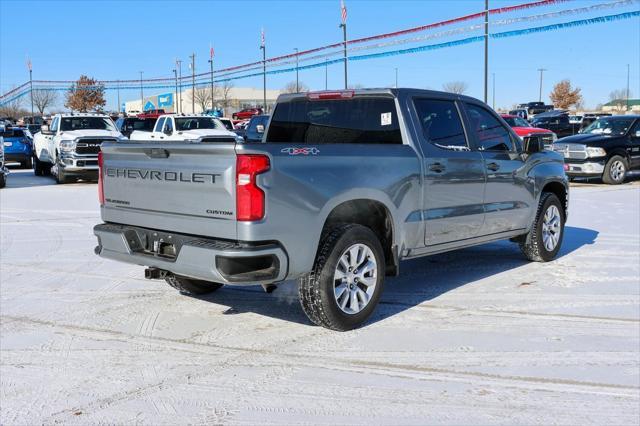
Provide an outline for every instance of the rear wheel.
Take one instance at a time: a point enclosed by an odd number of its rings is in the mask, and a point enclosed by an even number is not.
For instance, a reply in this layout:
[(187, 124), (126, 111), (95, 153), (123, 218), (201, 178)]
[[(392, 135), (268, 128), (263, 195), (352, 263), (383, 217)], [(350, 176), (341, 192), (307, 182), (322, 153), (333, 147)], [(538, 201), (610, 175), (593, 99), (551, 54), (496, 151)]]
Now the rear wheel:
[(627, 164), (626, 159), (618, 155), (614, 155), (606, 164), (602, 179), (605, 183), (610, 184), (620, 184), (624, 182), (628, 168)]
[(189, 278), (172, 275), (165, 277), (165, 280), (170, 286), (178, 290), (182, 293), (196, 295), (200, 295), (210, 293), (215, 291), (223, 286), (223, 284)]
[(50, 164), (45, 162), (40, 161), (34, 154), (34, 156), (32, 160), (32, 162), (34, 173), (37, 176), (42, 176), (49, 175), (50, 173)]
[(21, 163), (21, 168), (31, 169), (33, 166), (32, 159), (33, 158), (29, 157), (27, 159), (22, 162)]
[(3, 172), (1, 175), (0, 173), (0, 188), (4, 188), (6, 185), (6, 176)]
[(564, 231), (565, 216), (561, 202), (555, 194), (548, 192), (543, 192), (540, 200), (536, 217), (529, 233), (524, 237), (520, 243), (521, 252), (531, 261), (544, 262), (553, 260), (561, 247)]
[(382, 292), (385, 268), (385, 260), (382, 246), (375, 234), (369, 228), (359, 225), (351, 224), (339, 227), (329, 232), (322, 240), (312, 271), (300, 278), (298, 283), (300, 302), (305, 313), (313, 323), (333, 330), (344, 331), (355, 328), (364, 323), (374, 310)]

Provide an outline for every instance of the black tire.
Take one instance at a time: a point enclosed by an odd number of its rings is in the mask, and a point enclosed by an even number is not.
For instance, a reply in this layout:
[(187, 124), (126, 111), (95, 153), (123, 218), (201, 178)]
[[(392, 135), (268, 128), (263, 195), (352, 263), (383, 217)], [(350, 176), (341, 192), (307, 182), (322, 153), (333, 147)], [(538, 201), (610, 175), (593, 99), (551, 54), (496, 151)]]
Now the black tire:
[[(549, 192), (543, 192), (540, 199), (535, 219), (530, 231), (519, 243), (521, 251), (529, 261), (546, 262), (553, 260), (556, 256), (562, 244), (564, 234), (565, 216), (564, 208), (556, 195)], [(549, 250), (545, 247), (543, 235), (543, 227), (544, 217), (551, 206), (555, 206), (559, 212), (560, 218), (560, 233), (559, 238), (553, 250)]]
[[(617, 185), (618, 184), (622, 184), (625, 180), (628, 169), (628, 164), (625, 158), (619, 155), (614, 155), (607, 161), (602, 177), (604, 183)], [(621, 169), (623, 171), (620, 173)]]
[(189, 278), (172, 275), (165, 277), (165, 280), (170, 286), (180, 291), (181, 293), (195, 295), (200, 295), (210, 293), (215, 291), (223, 286), (223, 284)]
[(6, 185), (6, 176), (3, 172), (1, 175), (0, 173), (0, 188), (4, 188)]
[(28, 157), (25, 161), (21, 162), (21, 168), (27, 169), (31, 169), (33, 166), (32, 158), (30, 157)]
[(41, 161), (35, 156), (34, 156), (32, 161), (34, 173), (37, 176), (44, 176), (50, 174), (50, 167), (49, 163), (46, 163)]
[[(374, 310), (382, 293), (385, 273), (385, 260), (382, 246), (378, 238), (369, 228), (354, 224), (348, 224), (336, 228), (327, 233), (321, 241), (312, 271), (299, 278), (298, 282), (299, 298), (304, 312), (314, 324), (333, 330), (344, 331), (353, 329), (365, 322)], [(374, 291), (365, 307), (357, 313), (350, 314), (342, 311), (334, 294), (335, 284), (334, 276), (339, 259), (347, 249), (355, 244), (362, 244), (369, 248), (375, 257), (376, 265), (376, 282)]]
[(65, 184), (69, 182), (69, 178), (68, 176), (64, 170), (64, 168), (61, 168), (59, 164), (56, 172), (55, 179), (57, 184)]

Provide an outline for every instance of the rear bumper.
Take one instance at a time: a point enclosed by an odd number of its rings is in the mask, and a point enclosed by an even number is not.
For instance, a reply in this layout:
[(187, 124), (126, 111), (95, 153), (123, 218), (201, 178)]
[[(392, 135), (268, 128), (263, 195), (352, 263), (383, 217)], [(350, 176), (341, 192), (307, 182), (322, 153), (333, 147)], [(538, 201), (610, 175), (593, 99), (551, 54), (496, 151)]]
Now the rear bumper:
[(105, 223), (94, 226), (94, 233), (98, 239), (98, 245), (94, 251), (101, 257), (133, 264), (161, 269), (182, 276), (231, 285), (245, 285), (268, 284), (284, 280), (287, 274), (288, 258), (284, 249), (278, 243), (258, 243), (254, 244), (233, 242), (170, 233), (132, 226)]
[(5, 161), (8, 162), (24, 162), (28, 160), (31, 156), (29, 153), (20, 152), (16, 153), (9, 152), (5, 152)]

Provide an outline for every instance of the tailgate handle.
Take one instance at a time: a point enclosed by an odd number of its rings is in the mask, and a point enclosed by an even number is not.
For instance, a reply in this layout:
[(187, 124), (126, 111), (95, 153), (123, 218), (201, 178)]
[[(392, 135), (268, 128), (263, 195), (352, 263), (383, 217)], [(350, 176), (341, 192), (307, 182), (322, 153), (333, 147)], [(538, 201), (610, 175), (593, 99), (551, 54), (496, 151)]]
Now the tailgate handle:
[(167, 158), (170, 156), (170, 152), (168, 150), (159, 148), (154, 148), (150, 149), (146, 149), (145, 152), (146, 155), (151, 158)]

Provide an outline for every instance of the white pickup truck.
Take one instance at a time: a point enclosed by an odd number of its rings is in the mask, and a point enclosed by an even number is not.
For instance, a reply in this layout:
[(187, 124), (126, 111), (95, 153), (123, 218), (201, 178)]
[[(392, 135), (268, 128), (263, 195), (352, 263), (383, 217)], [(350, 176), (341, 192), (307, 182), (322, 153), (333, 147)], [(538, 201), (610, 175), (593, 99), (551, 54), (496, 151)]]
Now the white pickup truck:
[(181, 141), (220, 142), (242, 142), (242, 138), (238, 136), (233, 132), (229, 131), (219, 119), (210, 116), (194, 115), (162, 115), (158, 119), (152, 132), (136, 131), (132, 132), (129, 138), (132, 140), (143, 141), (156, 141), (160, 142)]
[(116, 141), (124, 139), (109, 116), (100, 114), (76, 113), (54, 114), (50, 126), (43, 125), (40, 132), (36, 133), (33, 140), (34, 150), (33, 166), (35, 175), (42, 176), (50, 173), (54, 175), (58, 183), (65, 183), (72, 179), (79, 178), (97, 180), (98, 176), (98, 153), (103, 142), (108, 141)]

